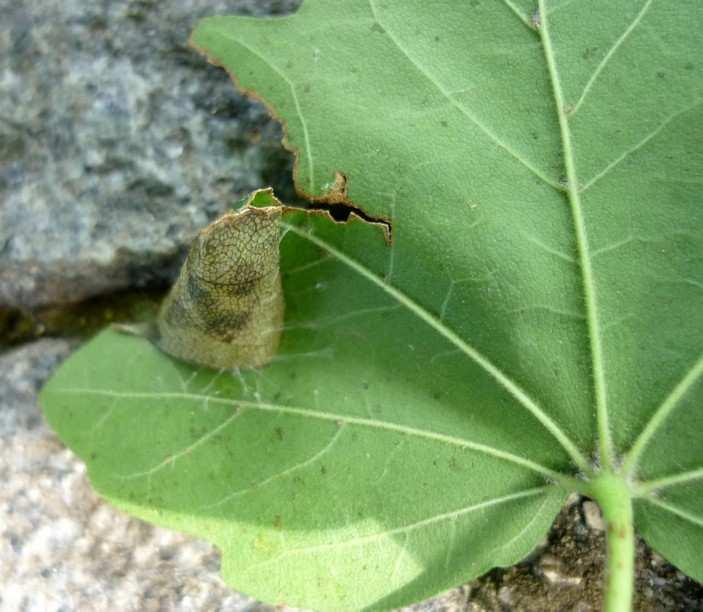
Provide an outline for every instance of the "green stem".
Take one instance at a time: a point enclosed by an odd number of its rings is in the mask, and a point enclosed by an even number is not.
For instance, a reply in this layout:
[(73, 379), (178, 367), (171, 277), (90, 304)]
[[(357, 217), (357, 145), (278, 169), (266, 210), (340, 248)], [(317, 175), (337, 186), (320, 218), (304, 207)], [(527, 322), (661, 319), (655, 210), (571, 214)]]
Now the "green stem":
[(635, 554), (632, 503), (632, 496), (628, 485), (622, 476), (604, 472), (592, 482), (592, 494), (601, 507), (607, 526), (606, 538), (607, 542), (607, 574), (603, 609), (607, 612), (630, 612), (632, 605)]

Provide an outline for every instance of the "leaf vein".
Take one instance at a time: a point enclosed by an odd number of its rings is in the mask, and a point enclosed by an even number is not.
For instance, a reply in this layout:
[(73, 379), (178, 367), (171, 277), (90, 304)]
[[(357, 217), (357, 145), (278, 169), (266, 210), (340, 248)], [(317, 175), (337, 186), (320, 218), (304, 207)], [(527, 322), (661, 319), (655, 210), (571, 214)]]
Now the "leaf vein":
[(119, 478), (123, 480), (131, 480), (143, 477), (149, 477), (168, 466), (174, 467), (177, 460), (188, 454), (211, 439), (226, 428), (242, 414), (242, 410), (237, 410), (217, 426), (180, 451), (169, 456), (153, 467), (143, 471), (120, 475)]
[(289, 87), (296, 112), (300, 122), (305, 145), (305, 151), (309, 174), (308, 189), (310, 193), (314, 193), (315, 187), (314, 164), (308, 125), (300, 105), (300, 101), (294, 84), (282, 70), (258, 51), (241, 40), (234, 37), (225, 32), (218, 32), (229, 41), (244, 48), (271, 68)]
[(603, 466), (610, 469), (612, 462), (612, 442), (607, 404), (607, 391), (596, 287), (590, 254), (588, 235), (578, 187), (578, 179), (570, 129), (565, 112), (564, 96), (551, 40), (545, 0), (539, 0), (539, 10), (542, 21), (540, 32), (543, 44), (545, 58), (547, 62), (560, 129), (568, 187), (568, 198), (571, 210), (581, 273), (586, 313), (596, 405), (600, 458)]
[(649, 481), (638, 483), (635, 487), (635, 494), (639, 496), (644, 496), (664, 488), (683, 484), (687, 484), (703, 479), (703, 468), (666, 476)]
[(251, 566), (251, 570), (274, 563), (285, 557), (297, 554), (307, 554), (325, 550), (369, 544), (382, 539), (402, 534), (408, 534), (416, 530), (449, 520), (454, 521), (463, 516), (502, 504), (542, 494), (549, 490), (550, 486), (545, 486), (524, 490), (500, 497), (490, 499), (461, 508), (453, 511), (437, 514), (413, 523), (362, 536), (321, 544), (289, 548), (277, 556)]
[(519, 20), (532, 31), (534, 32), (534, 28), (529, 18), (520, 11), (511, 0), (503, 0), (504, 3)]
[(650, 503), (676, 515), (683, 519), (700, 527), (703, 527), (703, 518), (694, 514), (655, 497), (645, 497), (646, 502)]
[(206, 400), (212, 403), (296, 416), (377, 429), (428, 439), (468, 449), (507, 461), (539, 474), (546, 478), (554, 481), (571, 490), (583, 490), (586, 483), (556, 471), (524, 457), (483, 444), (450, 435), (371, 418), (357, 417), (299, 407), (224, 398), (220, 397), (178, 392), (121, 392), (104, 389), (76, 388), (64, 388), (54, 391), (58, 393), (79, 395), (83, 394), (107, 397), (116, 397), (124, 399), (182, 400), (202, 402)]
[(451, 105), (467, 118), (495, 144), (548, 185), (562, 192), (563, 188), (557, 181), (553, 180), (528, 160), (523, 158), (506, 143), (504, 142), (465, 107), (461, 104), (415, 59), (411, 55), (401, 43), (396, 35), (385, 25), (380, 20), (374, 0), (368, 0), (373, 18), (384, 30), (396, 47), (427, 81), (431, 83)]
[(529, 234), (524, 234), (527, 240), (533, 244), (540, 248), (547, 253), (555, 256), (562, 260), (572, 264), (576, 263), (575, 259), (571, 256), (562, 252), (557, 249), (546, 244), (537, 238)]
[(343, 422), (328, 442), (322, 448), (307, 459), (290, 466), (248, 487), (230, 492), (222, 499), (214, 503), (202, 506), (198, 509), (209, 509), (221, 506), (235, 498), (240, 497), (258, 489), (276, 480), (284, 478), (292, 473), (305, 468), (317, 462), (324, 456), (329, 453), (338, 440), (345, 426)]
[(490, 558), (495, 558), (495, 553), (502, 550), (506, 549), (526, 534), (536, 520), (542, 517), (544, 508), (549, 500), (549, 496), (545, 496), (539, 508), (525, 525), (516, 535), (506, 542), (497, 547), (493, 548), (490, 553)]
[(609, 50), (596, 68), (587, 82), (578, 100), (570, 112), (570, 116), (574, 116), (580, 108), (591, 89), (601, 73), (608, 64), (613, 56), (633, 31), (639, 24), (654, 0), (647, 0), (639, 12), (630, 24)]
[(679, 404), (682, 399), (703, 374), (703, 354), (702, 354), (654, 412), (640, 434), (634, 442), (623, 463), (623, 471), (628, 474), (633, 474), (637, 468), (638, 463), (642, 454), (656, 432), (672, 412)]
[(628, 157), (640, 149), (663, 130), (666, 126), (681, 115), (695, 108), (703, 103), (703, 100), (698, 99), (694, 103), (687, 107), (672, 114), (668, 117), (658, 126), (635, 145), (627, 150), (618, 157), (612, 161), (602, 170), (588, 181), (581, 189), (581, 193), (585, 192)]

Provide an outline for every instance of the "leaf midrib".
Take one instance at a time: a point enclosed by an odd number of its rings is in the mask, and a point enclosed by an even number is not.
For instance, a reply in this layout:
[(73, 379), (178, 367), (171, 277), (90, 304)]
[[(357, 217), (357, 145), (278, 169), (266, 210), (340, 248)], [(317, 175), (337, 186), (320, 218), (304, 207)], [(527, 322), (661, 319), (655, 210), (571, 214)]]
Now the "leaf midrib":
[[(55, 393), (77, 395), (90, 395), (123, 399), (148, 400), (184, 400), (210, 403), (269, 412), (277, 412), (305, 418), (310, 418), (396, 432), (407, 435), (429, 439), (479, 452), (520, 466), (558, 483), (567, 490), (583, 490), (584, 482), (549, 468), (527, 458), (487, 445), (474, 442), (458, 437), (381, 420), (320, 411), (302, 407), (262, 402), (230, 399), (202, 394), (179, 392), (124, 392), (105, 389), (77, 388), (59, 388), (51, 391)], [(142, 471), (140, 475), (148, 475), (154, 468)]]
[[(538, 0), (539, 13), (542, 17), (540, 31), (549, 71), (560, 129), (567, 180), (567, 196), (571, 207), (584, 292), (596, 407), (600, 463), (603, 468), (613, 470), (615, 462), (615, 453), (608, 411), (604, 356), (596, 287), (581, 195), (629, 155), (651, 140), (673, 120), (703, 102), (697, 99), (694, 103), (672, 114), (644, 138), (607, 165), (584, 185), (580, 187), (568, 119), (578, 111), (597, 78), (619, 48), (641, 21), (651, 5), (653, 0), (647, 0), (629, 25), (609, 50), (589, 79), (575, 106), (569, 109), (565, 101), (549, 32), (549, 23), (545, 0)], [(701, 356), (654, 412), (625, 455), (621, 470), (629, 478), (633, 478), (644, 449), (665, 420), (675, 408), (692, 385), (703, 373), (703, 356)], [(677, 480), (675, 474), (659, 479), (662, 484)], [(653, 480), (648, 490), (655, 489)]]
[(549, 31), (549, 19), (545, 0), (537, 0), (541, 22), (539, 30), (549, 73), (560, 130), (567, 181), (567, 195), (571, 210), (584, 296), (595, 400), (600, 464), (603, 468), (610, 470), (613, 466), (613, 446), (607, 404), (607, 391), (596, 287), (592, 266), (587, 230), (580, 197), (580, 191), (571, 134), (566, 111), (566, 104), (556, 63), (556, 59)]

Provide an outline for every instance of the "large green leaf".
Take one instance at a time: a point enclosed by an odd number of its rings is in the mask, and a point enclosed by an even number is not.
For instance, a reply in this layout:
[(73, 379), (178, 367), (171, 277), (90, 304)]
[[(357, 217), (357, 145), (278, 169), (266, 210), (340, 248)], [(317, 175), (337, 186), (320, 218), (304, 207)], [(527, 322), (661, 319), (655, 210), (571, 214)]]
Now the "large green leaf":
[(175, 363), (142, 340), (104, 332), (61, 368), (42, 395), (47, 417), (69, 446), (86, 460), (93, 483), (112, 502), (143, 518), (209, 538), (222, 549), (224, 577), (235, 587), (264, 600), (331, 609), (394, 606), (420, 599), (526, 555), (544, 535), (568, 491), (587, 490), (589, 480), (602, 466), (630, 477), (639, 529), (655, 548), (695, 578), (703, 579), (700, 547), (703, 542), (703, 413), (703, 208), (697, 195), (703, 182), (702, 8), (698, 0), (610, 2), (455, 1), (307, 0), (297, 14), (278, 19), (214, 18), (200, 22), (193, 42), (236, 77), (241, 88), (258, 92), (286, 124), (288, 145), (297, 153), (296, 180), (300, 189), (317, 197), (329, 191), (337, 171), (348, 177), (349, 199), (366, 212), (392, 220), (393, 243), (388, 247), (377, 227), (355, 219), (344, 226), (321, 218), (290, 218), (282, 244), (287, 308), (283, 346), (275, 362), (263, 370), (219, 374)]

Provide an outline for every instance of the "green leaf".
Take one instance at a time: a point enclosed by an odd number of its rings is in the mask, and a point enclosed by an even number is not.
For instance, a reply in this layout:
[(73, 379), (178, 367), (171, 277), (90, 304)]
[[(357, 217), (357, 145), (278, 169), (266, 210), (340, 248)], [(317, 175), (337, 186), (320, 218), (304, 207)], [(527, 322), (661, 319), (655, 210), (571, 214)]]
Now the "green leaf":
[(588, 482), (603, 468), (628, 479), (639, 531), (657, 550), (692, 576), (703, 580), (700, 546), (703, 539), (703, 415), (703, 211), (699, 195), (703, 173), (703, 35), (700, 2), (540, 2), (504, 2), (307, 0), (294, 16), (273, 19), (207, 18), (196, 29), (192, 42), (234, 75), (242, 89), (258, 92), (286, 125), (286, 144), (297, 153), (296, 182), (301, 190), (317, 197), (330, 191), (337, 171), (346, 175), (349, 200), (369, 214), (391, 219), (394, 243), (387, 245), (377, 227), (357, 219), (336, 225), (322, 217), (291, 217), (282, 244), (287, 324), (279, 357), (264, 370), (217, 374), (173, 362), (142, 340), (104, 332), (65, 364), (42, 394), (47, 417), (66, 443), (85, 459), (95, 488), (113, 503), (145, 519), (208, 538), (223, 550), (223, 575), (232, 586), (264, 600), (323, 609), (387, 608), (418, 600), (476, 576), (493, 566), (514, 564), (539, 543), (568, 492), (589, 490)]

